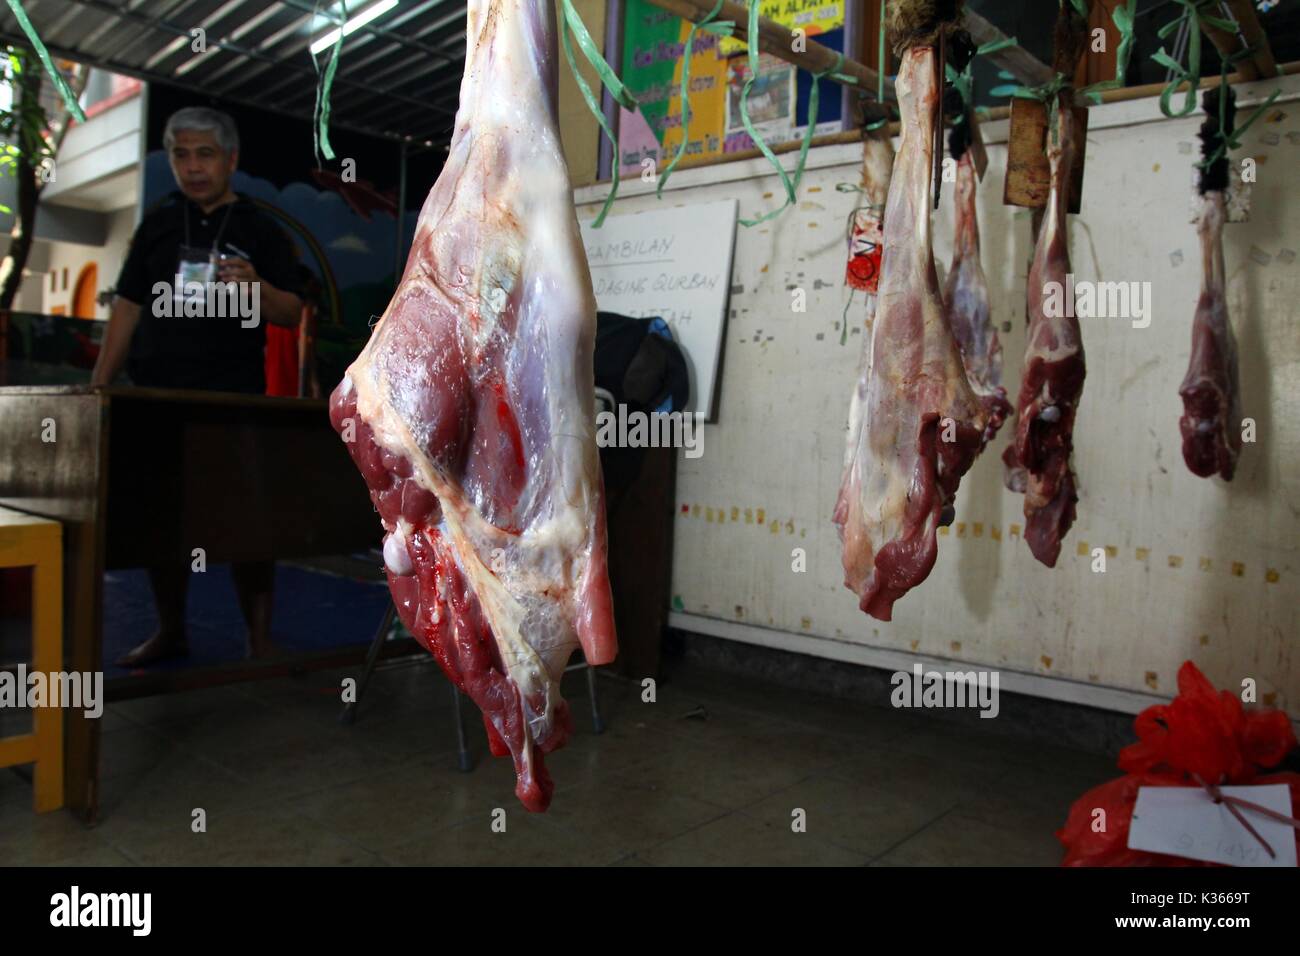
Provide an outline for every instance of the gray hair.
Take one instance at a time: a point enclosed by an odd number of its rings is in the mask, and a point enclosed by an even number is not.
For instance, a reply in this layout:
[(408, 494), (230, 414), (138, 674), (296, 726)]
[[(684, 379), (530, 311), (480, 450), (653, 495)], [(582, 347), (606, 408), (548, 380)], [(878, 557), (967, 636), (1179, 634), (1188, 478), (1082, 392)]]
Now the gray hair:
[(224, 112), (206, 107), (185, 107), (172, 114), (167, 121), (163, 137), (164, 147), (169, 153), (175, 143), (175, 134), (180, 131), (212, 132), (220, 148), (228, 155), (238, 151), (239, 147), (239, 137), (236, 125), (231, 117)]

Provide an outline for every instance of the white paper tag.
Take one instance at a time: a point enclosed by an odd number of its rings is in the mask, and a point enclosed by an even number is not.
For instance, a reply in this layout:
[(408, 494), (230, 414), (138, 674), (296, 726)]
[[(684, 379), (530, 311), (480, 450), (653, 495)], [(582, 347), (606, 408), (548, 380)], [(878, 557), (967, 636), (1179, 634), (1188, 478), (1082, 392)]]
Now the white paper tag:
[[(1291, 827), (1247, 808), (1237, 808), (1277, 855), (1272, 859), (1257, 839), (1241, 825), (1225, 804), (1215, 804), (1207, 791), (1198, 787), (1139, 787), (1128, 836), (1128, 848), (1238, 866), (1270, 866), (1297, 867), (1296, 831)], [(1290, 791), (1285, 784), (1249, 786), (1227, 786), (1220, 788), (1223, 795), (1239, 797), (1287, 816), (1292, 814)]]

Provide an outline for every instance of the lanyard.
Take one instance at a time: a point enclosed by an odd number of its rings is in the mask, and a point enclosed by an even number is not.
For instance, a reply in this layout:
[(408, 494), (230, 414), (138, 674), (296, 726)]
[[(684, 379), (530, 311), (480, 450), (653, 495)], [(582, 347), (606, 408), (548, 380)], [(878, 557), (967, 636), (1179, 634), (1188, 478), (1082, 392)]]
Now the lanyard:
[[(212, 249), (216, 251), (221, 238), (224, 233), (232, 209), (238, 200), (227, 203), (225, 212), (220, 226), (213, 240)], [(183, 205), (185, 237), (185, 243), (186, 247), (190, 247), (190, 226), (188, 214), (189, 200), (185, 200)]]

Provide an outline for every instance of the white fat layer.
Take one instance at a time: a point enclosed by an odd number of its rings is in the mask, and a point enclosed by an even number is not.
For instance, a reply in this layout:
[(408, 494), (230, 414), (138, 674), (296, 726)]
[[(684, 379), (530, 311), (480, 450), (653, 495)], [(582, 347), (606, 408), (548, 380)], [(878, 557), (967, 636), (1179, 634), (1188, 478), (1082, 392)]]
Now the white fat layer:
[(399, 524), (399, 528), (390, 533), (385, 539), (383, 549), (384, 561), (388, 570), (397, 576), (410, 576), (414, 570), (406, 544), (406, 538)]

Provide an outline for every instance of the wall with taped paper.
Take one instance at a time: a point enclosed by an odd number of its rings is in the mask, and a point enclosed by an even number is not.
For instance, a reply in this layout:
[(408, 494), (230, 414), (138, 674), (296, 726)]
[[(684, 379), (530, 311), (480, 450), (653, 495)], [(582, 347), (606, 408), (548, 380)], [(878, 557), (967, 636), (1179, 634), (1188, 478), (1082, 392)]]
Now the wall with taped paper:
[[(1240, 352), (1243, 414), (1256, 424), (1232, 483), (1193, 477), (1180, 455), (1178, 388), (1187, 366), (1201, 274), (1199, 245), (1188, 214), (1200, 118), (1163, 119), (1153, 98), (1094, 107), (1089, 127), (1082, 210), (1070, 225), (1073, 270), (1080, 280), (1149, 283), (1150, 324), (1125, 318), (1082, 319), (1089, 371), (1076, 423), (1075, 467), (1081, 484), (1078, 517), (1055, 570), (1037, 564), (1023, 540), (1022, 498), (1003, 488), (1000, 443), (983, 454), (960, 485), (955, 522), (940, 535), (938, 563), (927, 580), (897, 603), (891, 624), (866, 617), (842, 582), (840, 545), (831, 517), (842, 466), (849, 400), (862, 343), (860, 291), (849, 306), (847, 343), (841, 345), (851, 215), (861, 196), (835, 187), (859, 182), (862, 148), (853, 144), (813, 149), (796, 207), (752, 229), (738, 229), (717, 423), (705, 427), (703, 456), (679, 460), (671, 620), (684, 629), (868, 664), (917, 656), (996, 667), (1035, 692), (1123, 710), (1172, 694), (1178, 665), (1190, 658), (1221, 688), (1255, 680), (1259, 699), (1300, 717), (1300, 395), (1300, 202), (1295, 171), (1300, 157), (1300, 76), (1239, 86), (1243, 110), (1280, 86), (1284, 93), (1233, 157), (1256, 167), (1251, 221), (1226, 227), (1227, 298)], [(1001, 205), (1007, 123), (984, 124), (990, 167), (978, 193), (982, 253), (1011, 392), (1019, 387), (1030, 242), (1029, 211)], [(743, 218), (780, 205), (781, 187), (764, 160), (684, 171), (661, 202), (687, 205), (736, 197)], [(946, 183), (934, 224), (936, 261), (944, 274), (951, 255), (953, 186)], [(633, 181), (615, 213), (656, 208), (652, 187)]]

